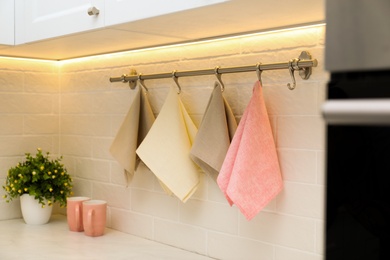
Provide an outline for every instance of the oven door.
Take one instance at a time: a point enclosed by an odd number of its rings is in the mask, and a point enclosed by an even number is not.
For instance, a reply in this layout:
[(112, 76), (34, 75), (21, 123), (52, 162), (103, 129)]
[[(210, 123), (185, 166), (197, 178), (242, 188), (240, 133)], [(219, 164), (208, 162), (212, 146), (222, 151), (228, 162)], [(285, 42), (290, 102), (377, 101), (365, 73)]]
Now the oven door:
[(390, 196), (390, 185), (388, 181), (390, 173), (390, 79), (385, 81), (371, 80), (371, 74), (366, 77), (355, 75), (333, 77), (328, 86), (328, 99), (322, 107), (323, 116), (327, 123), (326, 184), (326, 240), (325, 251), (327, 260), (346, 259), (363, 260), (390, 259)]

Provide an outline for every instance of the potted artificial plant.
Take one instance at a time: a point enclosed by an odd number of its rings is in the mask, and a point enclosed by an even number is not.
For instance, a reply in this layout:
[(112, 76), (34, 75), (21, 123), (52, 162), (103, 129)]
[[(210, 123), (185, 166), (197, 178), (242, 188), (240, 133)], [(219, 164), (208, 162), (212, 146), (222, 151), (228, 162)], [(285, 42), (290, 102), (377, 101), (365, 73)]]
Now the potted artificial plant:
[(58, 202), (62, 208), (66, 206), (67, 198), (71, 193), (72, 186), (71, 184), (72, 180), (65, 167), (61, 162), (62, 157), (54, 159), (49, 159), (49, 152), (44, 155), (39, 147), (35, 156), (28, 153), (25, 154), (26, 160), (9, 169), (5, 184), (3, 188), (6, 192), (5, 198), (8, 203), (16, 198), (20, 197), (21, 208), (24, 221), (28, 224), (44, 224), (48, 222), (51, 216), (53, 203)]

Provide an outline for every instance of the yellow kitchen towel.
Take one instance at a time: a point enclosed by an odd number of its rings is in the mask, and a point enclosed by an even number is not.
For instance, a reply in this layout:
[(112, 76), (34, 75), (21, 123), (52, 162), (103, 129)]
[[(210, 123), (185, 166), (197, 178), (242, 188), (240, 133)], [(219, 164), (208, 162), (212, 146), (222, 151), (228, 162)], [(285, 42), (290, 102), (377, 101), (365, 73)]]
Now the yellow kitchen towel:
[(156, 119), (153, 113), (146, 93), (141, 93), (140, 87), (136, 87), (135, 97), (121, 126), (110, 148), (110, 153), (124, 169), (127, 178), (127, 182), (130, 183), (133, 177), (139, 162), (139, 158), (136, 154), (136, 150), (139, 145), (147, 134)]
[(155, 122), (147, 135), (136, 151), (138, 155), (141, 159), (164, 185), (183, 202), (187, 201), (196, 190), (200, 181), (200, 170), (194, 162), (190, 159), (189, 154), (192, 144), (197, 132), (197, 129), (187, 112), (175, 88), (171, 87), (168, 96)]
[(216, 82), (208, 104), (193, 145), (190, 154), (191, 157), (197, 165), (213, 179), (216, 181), (218, 175), (234, 134), (237, 128), (237, 123), (230, 107), (223, 96), (220, 84)]
[(258, 80), (253, 88), (253, 95), (241, 119), (226, 156), (217, 179), (218, 184), (231, 206), (235, 204), (249, 221), (272, 200), (283, 189), (283, 181), (275, 144), (269, 119), (263, 96), (262, 87)]

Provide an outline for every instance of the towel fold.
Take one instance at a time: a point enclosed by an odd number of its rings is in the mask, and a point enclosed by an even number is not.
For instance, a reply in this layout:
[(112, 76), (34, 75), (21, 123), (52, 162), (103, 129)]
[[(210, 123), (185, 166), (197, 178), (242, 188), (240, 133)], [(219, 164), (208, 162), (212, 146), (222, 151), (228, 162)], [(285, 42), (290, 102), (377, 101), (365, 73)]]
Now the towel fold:
[(260, 82), (256, 82), (253, 88), (253, 95), (243, 115), (228, 151), (217, 180), (219, 186), (231, 205), (235, 204), (249, 221), (272, 200), (283, 188), (283, 183), (273, 136), (265, 104), (263, 98), (262, 88)]
[(136, 154), (136, 149), (145, 137), (153, 124), (155, 119), (146, 93), (141, 93), (140, 87), (136, 87), (136, 95), (120, 128), (110, 148), (110, 153), (124, 169), (127, 179), (127, 183), (130, 183), (140, 160)]
[(177, 196), (183, 202), (187, 201), (196, 190), (199, 184), (200, 178), (199, 167), (190, 159), (189, 154), (193, 141), (196, 135), (197, 129), (187, 112), (178, 95), (175, 88), (172, 87), (164, 104), (155, 122), (147, 135), (136, 151), (138, 155), (142, 160), (156, 176), (161, 183), (166, 186), (164, 190), (167, 188)]
[(218, 175), (234, 134), (237, 128), (237, 123), (231, 109), (222, 94), (221, 86), (216, 82), (214, 89), (210, 98), (197, 134), (190, 153), (191, 159), (205, 172), (210, 175), (210, 177), (216, 181)]

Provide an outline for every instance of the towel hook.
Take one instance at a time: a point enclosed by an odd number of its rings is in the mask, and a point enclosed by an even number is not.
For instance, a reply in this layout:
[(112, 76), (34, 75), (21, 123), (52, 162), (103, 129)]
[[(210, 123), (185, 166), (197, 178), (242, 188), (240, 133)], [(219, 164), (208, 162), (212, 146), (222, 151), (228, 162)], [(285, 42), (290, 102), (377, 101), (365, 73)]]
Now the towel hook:
[(178, 92), (176, 93), (180, 94), (181, 92), (181, 88), (178, 82), (178, 77), (176, 76), (176, 72), (178, 71), (174, 70), (172, 73), (172, 77), (178, 88)]
[(141, 72), (138, 76), (138, 81), (140, 85), (144, 88), (146, 94), (147, 92), (148, 94), (148, 88), (145, 86), (144, 81), (141, 77), (142, 76)]
[(218, 66), (216, 66), (214, 70), (215, 72), (215, 74), (219, 83), (221, 88), (221, 92), (223, 92), (225, 88), (224, 83), (222, 81), (222, 77), (221, 79), (222, 74), (218, 72), (218, 71), (220, 67)]
[(290, 90), (294, 90), (296, 86), (296, 82), (295, 78), (294, 73), (295, 70), (299, 70), (299, 66), (298, 65), (299, 59), (291, 59), (289, 62), (289, 70), (291, 78), (293, 83), (292, 86), (289, 82), (287, 85)]
[(260, 68), (261, 64), (260, 62), (256, 64), (256, 71), (257, 77), (261, 85), (262, 85), (262, 81), (261, 77), (262, 71)]

